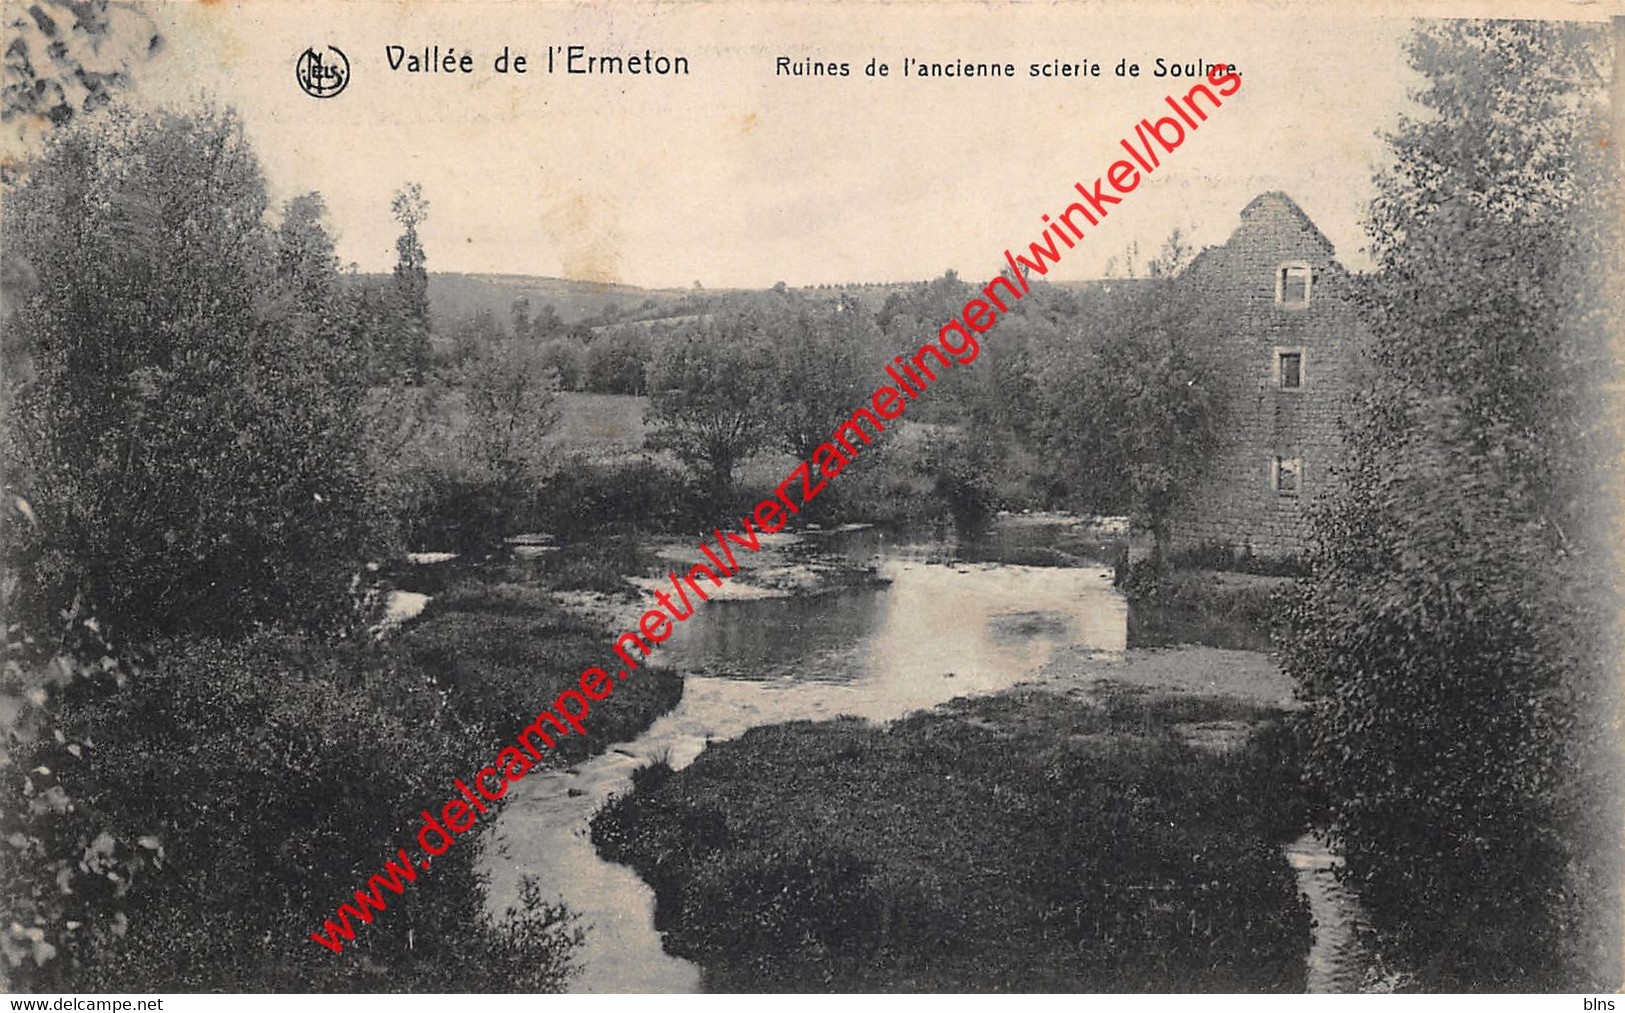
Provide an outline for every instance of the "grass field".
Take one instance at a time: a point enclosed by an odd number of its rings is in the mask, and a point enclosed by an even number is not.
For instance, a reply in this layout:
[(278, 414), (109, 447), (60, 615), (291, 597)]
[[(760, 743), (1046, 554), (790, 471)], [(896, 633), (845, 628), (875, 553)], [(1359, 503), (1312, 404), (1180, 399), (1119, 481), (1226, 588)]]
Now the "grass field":
[(567, 449), (596, 450), (614, 449), (637, 450), (643, 446), (645, 434), (644, 411), (650, 400), (645, 396), (564, 392), (558, 396), (559, 423), (550, 435), (550, 440)]

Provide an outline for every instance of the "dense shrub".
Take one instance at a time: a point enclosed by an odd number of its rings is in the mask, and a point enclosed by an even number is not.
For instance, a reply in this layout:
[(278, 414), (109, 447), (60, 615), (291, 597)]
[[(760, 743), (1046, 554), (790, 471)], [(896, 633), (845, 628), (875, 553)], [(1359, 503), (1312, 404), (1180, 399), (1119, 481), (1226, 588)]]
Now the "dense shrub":
[[(921, 448), (890, 437), (867, 449), (818, 495), (811, 510), (805, 511), (809, 519), (826, 525), (853, 522), (905, 525), (948, 523), (950, 519), (945, 503), (935, 494), (936, 482), (923, 466)], [(763, 496), (772, 495), (772, 490), (762, 490)]]
[(1260, 716), (1247, 707), (1196, 698), (1171, 701), (1118, 695), (1105, 709), (1042, 692), (1017, 692), (951, 704), (880, 728), (850, 719), (763, 727), (710, 747), (684, 771), (647, 776), (593, 819), (593, 838), (603, 854), (632, 864), (655, 889), (668, 947), (703, 964), (708, 986), (724, 990), (1288, 990), (1302, 988), (1309, 916), (1276, 843), (1301, 831), (1307, 816), (1289, 746), (1272, 730), (1247, 750), (1213, 756), (1193, 752), (1175, 733), (1178, 722)]
[(562, 538), (574, 538), (606, 525), (636, 525), (662, 531), (694, 531), (714, 522), (714, 515), (706, 510), (704, 494), (688, 472), (663, 466), (649, 456), (603, 462), (592, 461), (581, 454), (564, 459), (535, 494), (525, 518), (532, 529), (546, 531)]
[[(1430, 988), (1612, 988), (1597, 952), (1596, 898), (1608, 895), (1615, 862), (1604, 849), (1617, 803), (1613, 755), (1593, 717), (1614, 713), (1618, 696), (1608, 680), (1620, 645), (1600, 635), (1610, 624), (1591, 563), (1553, 554), (1545, 527), (1495, 491), (1504, 488), (1502, 462), (1449, 439), (1418, 446), (1370, 490), (1371, 514), (1345, 503), (1321, 523), (1335, 546), (1284, 614), (1286, 659), (1311, 700), (1308, 770), (1333, 796), (1333, 835), (1396, 964), (1417, 970)], [(1350, 528), (1379, 516), (1386, 547), (1377, 548)]]
[(410, 549), (468, 553), (499, 544), (513, 529), (524, 526), (514, 520), (521, 512), (525, 491), (516, 484), (505, 481), (490, 470), (465, 462), (446, 459), (421, 465), (400, 476), (400, 494), (394, 499), (392, 512), (401, 543)]
[(3, 436), (10, 485), (30, 504), (27, 521), (4, 526), (7, 563), (27, 575), (31, 594), (18, 603), (37, 626), (81, 596), (132, 635), (230, 631), (245, 617), (337, 629), (354, 617), (346, 587), (372, 545), (361, 455), (361, 376), (357, 308), (339, 292), (332, 262), (278, 259), (279, 246), (319, 230), (319, 221), (296, 237), (271, 230), (261, 170), (234, 114), (207, 110), (195, 113), (118, 114), (60, 132), (7, 196), (3, 238), (7, 258), (27, 264), (32, 282), (5, 322), (7, 354), (30, 368), (8, 371)]
[(413, 667), (369, 662), (358, 653), (317, 649), (288, 638), (261, 634), (237, 645), (208, 640), (168, 641), (125, 679), (76, 680), (53, 705), (52, 718), (67, 742), (83, 744), (67, 755), (49, 738), (30, 746), (19, 767), (48, 767), (75, 807), (36, 820), (34, 830), (47, 838), (106, 837), (99, 861), (118, 861), (123, 840), (155, 859), (130, 886), (103, 902), (118, 911), (117, 931), (67, 932), (55, 961), (13, 968), (14, 984), (31, 991), (379, 990), (554, 989), (563, 983), (574, 938), (568, 919), (533, 890), (504, 924), (487, 920), (471, 847), (450, 850), (338, 957), (308, 940), (325, 915), (417, 831), (414, 800), (433, 801), (474, 762), (485, 740), (440, 704), (435, 682)]
[(1346, 409), (1344, 482), (1315, 525), (1321, 546), (1303, 597), (1287, 614), (1286, 660), (1310, 698), (1308, 773), (1328, 789), (1334, 831), (1391, 965), (1412, 971), (1423, 988), (1614, 991), (1621, 979), (1619, 599), (1613, 552), (1619, 533), (1618, 419), (1619, 161), (1597, 142), (1609, 123), (1609, 36), (1590, 26), (1466, 20), (1419, 24), (1409, 45), (1424, 115), (1403, 118), (1389, 137), (1395, 169), (1380, 176), (1368, 226), (1379, 271), (1358, 289), (1375, 336), (1360, 397)]

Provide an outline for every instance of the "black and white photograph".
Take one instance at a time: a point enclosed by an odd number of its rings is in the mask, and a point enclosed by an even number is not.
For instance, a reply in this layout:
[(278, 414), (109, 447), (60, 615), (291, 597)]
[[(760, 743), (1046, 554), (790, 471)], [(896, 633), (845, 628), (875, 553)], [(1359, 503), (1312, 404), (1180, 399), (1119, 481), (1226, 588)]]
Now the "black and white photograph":
[(266, 1010), (254, 998), (404, 992), (412, 1010), (470, 994), (903, 993), (1088, 995), (1111, 1010), (1205, 994), (1547, 994), (1553, 1009), (1612, 1010), (1625, 983), (1624, 518), (1625, 9), (1617, 2), (1315, 3), (1274, 0), (695, 0), (5, 0), (0, 17), (0, 988), (13, 1010)]

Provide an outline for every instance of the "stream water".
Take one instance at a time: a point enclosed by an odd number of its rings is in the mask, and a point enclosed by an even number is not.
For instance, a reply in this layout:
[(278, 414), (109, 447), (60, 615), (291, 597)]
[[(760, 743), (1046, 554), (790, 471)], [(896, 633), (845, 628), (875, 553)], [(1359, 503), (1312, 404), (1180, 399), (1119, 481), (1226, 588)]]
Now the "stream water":
[(654, 925), (652, 892), (631, 869), (599, 859), (588, 837), (588, 820), (610, 795), (628, 789), (633, 769), (662, 757), (679, 769), (692, 761), (710, 740), (734, 737), (759, 724), (850, 715), (883, 721), (963, 695), (989, 693), (1033, 678), (1058, 651), (1112, 654), (1126, 650), (1127, 608), (1105, 566), (1061, 568), (965, 561), (1000, 556), (998, 538), (1023, 541), (1043, 534), (1006, 531), (967, 550), (949, 542), (900, 540), (874, 530), (823, 536), (821, 550), (874, 565), (889, 586), (842, 589), (811, 597), (711, 601), (662, 646), (662, 660), (687, 678), (682, 702), (635, 740), (567, 770), (530, 776), (514, 790), (485, 851), (494, 913), (513, 902), (522, 876), (531, 874), (561, 893), (565, 904), (580, 915), (586, 937), (573, 990), (583, 992), (685, 992), (701, 987), (698, 966), (665, 953)]

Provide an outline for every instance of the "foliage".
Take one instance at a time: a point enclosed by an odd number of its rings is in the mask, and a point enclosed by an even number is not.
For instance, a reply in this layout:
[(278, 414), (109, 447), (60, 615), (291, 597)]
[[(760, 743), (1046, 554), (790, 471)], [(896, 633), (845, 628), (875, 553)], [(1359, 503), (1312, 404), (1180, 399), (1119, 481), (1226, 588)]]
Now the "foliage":
[(720, 511), (731, 502), (735, 470), (749, 454), (765, 446), (772, 434), (769, 419), (770, 392), (763, 382), (772, 375), (771, 347), (767, 335), (768, 321), (751, 306), (661, 343), (650, 366), (651, 405), (646, 417), (656, 428), (647, 439), (651, 448), (671, 451), (702, 475), (714, 508)]
[(523, 341), (529, 341), (532, 337), (532, 323), (530, 313), (530, 303), (527, 296), (521, 295), (515, 298), (511, 306), (510, 314), (513, 334), (516, 340)]
[(491, 473), (453, 456), (438, 455), (427, 460), (414, 461), (394, 481), (396, 495), (390, 505), (401, 546), (417, 550), (470, 553), (488, 549), (502, 541), (512, 528), (525, 526), (514, 521), (517, 505)]
[(481, 308), (472, 315), (461, 320), (449, 328), (451, 345), (449, 364), (453, 367), (460, 367), (472, 358), (486, 354), (493, 348), (508, 340), (507, 332), (489, 310)]
[(468, 552), (491, 546), (507, 535), (534, 528), (532, 508), (555, 466), (551, 434), (558, 421), (556, 376), (545, 364), (536, 346), (505, 339), (477, 346), (459, 366), (421, 386), (400, 383), (386, 390), (375, 390), (369, 402), (369, 459), (373, 465), (373, 488), (400, 546)]
[(559, 422), (554, 400), (559, 386), (558, 376), (543, 361), (535, 346), (511, 342), (494, 348), (465, 364), (460, 381), (469, 421), (460, 443), (460, 452), (473, 463), (493, 472), (503, 493), (517, 496), (543, 473), (548, 459), (547, 433)]
[[(417, 387), (368, 392), (363, 385), (403, 319), (391, 293), (338, 273), (318, 194), (292, 198), (273, 227), (257, 162), (231, 112), (120, 112), (62, 129), (8, 194), (4, 230), (7, 270), (5, 448), (9, 469), (4, 521), (6, 656), (0, 691), (7, 750), (1, 768), (0, 950), (8, 989), (82, 991), (558, 989), (579, 936), (566, 913), (530, 887), (505, 919), (489, 919), (473, 847), (447, 856), (342, 960), (309, 942), (313, 921), (416, 830), (401, 799), (436, 797), (485, 752), (491, 711), (447, 706), (445, 685), (401, 654), (377, 654), (357, 633), (361, 565), (379, 546), (383, 459), (416, 436), (436, 399)], [(471, 382), (477, 466), (516, 473), (531, 463), (528, 427), (545, 418), (546, 372), (506, 369), (490, 383)]]
[[(80, 597), (129, 634), (234, 628), (245, 617), (338, 629), (350, 619), (349, 582), (370, 542), (359, 435), (361, 395), (348, 306), (322, 296), (331, 267), (302, 247), (291, 261), (266, 223), (264, 180), (233, 113), (207, 110), (194, 115), (121, 113), (61, 130), (10, 196), (3, 226), (7, 256), (27, 262), (37, 281), (4, 324), (6, 346), (23, 349), (32, 370), (9, 380), (5, 432), (10, 487), (29, 503), (29, 523), (6, 526), (6, 558), (35, 593), (21, 605), (38, 621)], [(296, 203), (280, 239), (322, 246), (316, 205)]]
[(1255, 714), (1218, 701), (1143, 699), (1120, 691), (1102, 707), (1033, 690), (953, 703), (879, 728), (852, 719), (761, 727), (731, 741), (711, 744), (691, 766), (675, 773), (651, 767), (632, 793), (615, 798), (593, 821), (593, 839), (604, 854), (633, 865), (654, 887), (668, 947), (703, 964), (708, 987), (724, 991), (1290, 990), (1302, 987), (1309, 914), (1276, 842), (1301, 828), (1303, 802), (1278, 735), (1259, 748), (1212, 756), (1195, 753), (1179, 739), (1176, 723)]
[[(418, 823), (403, 799), (435, 799), (478, 758), (479, 730), (441, 706), (437, 685), (422, 670), (264, 634), (233, 644), (201, 639), (160, 643), (151, 662), (121, 680), (81, 680), (60, 689), (50, 708), (71, 752), (49, 739), (40, 739), (17, 757), (24, 768), (47, 768), (74, 805), (34, 817), (26, 833), (56, 853), (83, 847), (92, 876), (67, 881), (82, 889), (70, 899), (104, 916), (89, 928), (65, 921), (57, 960), (13, 967), (14, 983), (26, 990), (419, 990), (444, 987), (557, 989), (564, 981), (575, 936), (566, 916), (535, 893), (503, 924), (486, 919), (473, 848), (455, 849), (439, 859), (340, 959), (308, 941), (315, 917), (378, 868), (379, 856), (411, 839)], [(487, 960), (492, 949), (507, 956), (494, 965)]]
[(395, 194), (391, 202), (391, 212), (403, 229), (396, 242), (397, 260), (394, 270), (394, 278), (401, 303), (408, 316), (426, 327), (428, 320), (428, 301), (426, 257), (418, 232), (419, 227), (427, 217), (429, 204), (423, 195), (421, 184), (409, 183)]
[[(924, 456), (932, 445), (929, 438), (911, 444), (901, 440), (888, 439), (868, 448), (843, 471), (839, 482), (831, 482), (805, 513), (826, 525), (853, 522), (865, 522), (899, 526), (936, 525), (952, 518), (940, 496), (936, 480), (924, 463)], [(773, 493), (770, 489), (763, 489), (757, 500)]]
[(1205, 458), (1214, 445), (1221, 416), (1202, 342), (1213, 308), (1175, 277), (1194, 254), (1180, 231), (1174, 230), (1150, 268), (1150, 278), (1144, 286), (1100, 304), (1086, 320), (1074, 347), (1063, 346), (1043, 356), (1037, 381), (1040, 405), (1034, 427), (1057, 467), (1071, 473), (1084, 508), (1105, 512), (1131, 509), (1141, 516), (1154, 535), (1153, 558), (1160, 567), (1165, 559), (1174, 509), (1195, 485)]
[[(133, 665), (113, 649), (111, 631), (75, 604), (54, 636), (38, 636), (13, 626), (7, 635), (0, 684), (0, 711), (5, 717), (0, 758), (5, 805), (0, 806), (0, 927), (0, 983), (12, 984), (55, 977), (64, 954), (86, 945), (110, 945), (129, 931), (125, 894), (162, 871), (165, 855), (161, 839), (150, 834), (131, 836), (76, 803), (61, 780), (64, 767), (82, 765), (93, 745), (88, 735), (69, 738), (46, 703), (75, 681), (112, 689), (126, 685)], [(16, 590), (8, 585), (7, 605)]]
[(554, 371), (557, 375), (562, 389), (574, 391), (582, 389), (586, 377), (588, 352), (586, 346), (568, 336), (542, 342), (537, 353), (543, 366)]
[(888, 358), (881, 349), (879, 329), (855, 299), (845, 298), (831, 304), (783, 296), (762, 299), (761, 309), (775, 343), (773, 372), (762, 383), (771, 385), (775, 412), (774, 427), (778, 445), (800, 460), (810, 460), (818, 446), (829, 441), (831, 433), (861, 405), (866, 405)]
[(707, 511), (703, 493), (687, 470), (663, 465), (649, 456), (598, 462), (578, 454), (565, 458), (537, 494), (530, 517), (535, 529), (548, 531), (566, 539), (578, 539), (601, 527), (633, 524), (657, 531), (692, 531), (714, 521), (716, 515)]
[(384, 307), (383, 324), (372, 364), (374, 379), (400, 378), (410, 383), (420, 382), (429, 363), (430, 351), (429, 333), (430, 327), (426, 257), (418, 232), (419, 227), (427, 217), (429, 205), (418, 183), (409, 183), (393, 195), (390, 211), (403, 229), (396, 242), (397, 258), (390, 284), (382, 293)]
[(583, 389), (595, 393), (626, 394), (644, 394), (650, 390), (650, 382), (645, 375), (652, 352), (647, 330), (629, 325), (610, 328), (599, 334), (586, 346), (583, 370)]
[(4, 85), (0, 92), (0, 119), (17, 127), (18, 136), (26, 139), (49, 126), (61, 126), (79, 116), (106, 107), (120, 89), (128, 85), (130, 67), (159, 53), (164, 42), (149, 13), (132, 4), (113, 4), (108, 0), (79, 0), (73, 3), (11, 5), (4, 17)]
[(932, 435), (919, 464), (934, 481), (933, 492), (946, 506), (958, 530), (969, 536), (984, 531), (999, 510), (1010, 504), (1007, 463), (1010, 457), (1004, 440), (982, 428), (973, 425), (965, 431), (948, 430)]
[(1428, 79), (1419, 97), (1429, 115), (1404, 120), (1392, 138), (1396, 168), (1381, 178), (1369, 225), (1381, 271), (1363, 294), (1376, 335), (1373, 384), (1350, 418), (1347, 488), (1316, 522), (1323, 546), (1302, 596), (1286, 615), (1286, 661), (1311, 701), (1309, 771), (1330, 792), (1335, 836), (1395, 964), (1415, 969), (1426, 987), (1447, 989), (1612, 990), (1620, 983), (1617, 766), (1617, 605), (1604, 548), (1616, 537), (1611, 503), (1591, 490), (1612, 488), (1613, 437), (1601, 391), (1617, 374), (1608, 347), (1610, 277), (1617, 279), (1618, 176), (1595, 139), (1607, 131), (1607, 45), (1601, 30), (1576, 24), (1461, 21), (1420, 26), (1411, 43), (1412, 62)]

